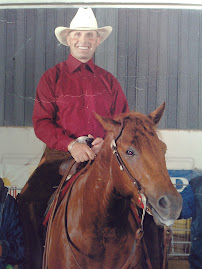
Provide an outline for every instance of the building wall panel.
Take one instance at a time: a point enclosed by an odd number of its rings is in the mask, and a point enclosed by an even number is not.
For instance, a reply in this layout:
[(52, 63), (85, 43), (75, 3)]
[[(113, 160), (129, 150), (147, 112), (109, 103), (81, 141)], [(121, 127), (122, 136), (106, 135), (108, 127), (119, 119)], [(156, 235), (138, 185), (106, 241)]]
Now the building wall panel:
[[(119, 81), (127, 97), (131, 110), (136, 110), (148, 114), (164, 101), (166, 102), (166, 111), (160, 124), (160, 128), (177, 129), (202, 129), (202, 86), (201, 82), (202, 72), (202, 10), (194, 10), (150, 9), (105, 8), (94, 8), (100, 28), (106, 25), (113, 25), (112, 35), (97, 49), (95, 56), (95, 63), (111, 72)], [(5, 37), (0, 41), (0, 71), (0, 126), (32, 126), (32, 114), (35, 95), (38, 82), (44, 71), (58, 63), (65, 60), (69, 52), (69, 48), (60, 44), (55, 37), (54, 30), (57, 26), (68, 26), (77, 10), (73, 8), (53, 9), (18, 9), (0, 10), (0, 34)]]

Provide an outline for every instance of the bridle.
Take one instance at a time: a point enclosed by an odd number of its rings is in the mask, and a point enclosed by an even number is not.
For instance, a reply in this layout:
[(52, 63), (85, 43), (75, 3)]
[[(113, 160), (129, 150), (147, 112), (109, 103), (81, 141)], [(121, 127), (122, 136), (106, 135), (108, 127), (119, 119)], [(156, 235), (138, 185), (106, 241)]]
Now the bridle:
[[(116, 142), (120, 137), (123, 131), (123, 123), (121, 123), (121, 130), (119, 134), (116, 138), (117, 139), (113, 139), (111, 143), (111, 147), (119, 165), (121, 170), (126, 172), (131, 180), (136, 186), (138, 191), (138, 201), (140, 206), (143, 210), (142, 216), (141, 219), (141, 224), (139, 228), (136, 233), (136, 237), (139, 241), (143, 240), (143, 248), (147, 257), (146, 261), (149, 269), (152, 269), (151, 263), (148, 255), (147, 250), (145, 243), (142, 237), (143, 235), (143, 222), (146, 210), (150, 215), (150, 213), (147, 209), (147, 200), (144, 194), (143, 193), (143, 189), (141, 185), (138, 181), (130, 172), (121, 157), (117, 148)], [(52, 210), (50, 219), (48, 225), (48, 229), (46, 239), (46, 243), (45, 254), (43, 260), (43, 264), (42, 268), (47, 269), (47, 259), (49, 252), (50, 234), (51, 226), (56, 207), (59, 196), (59, 194), (61, 190), (65, 180), (68, 178), (70, 171), (75, 162), (74, 160), (70, 165), (70, 166), (65, 173), (63, 177), (57, 190), (56, 197), (52, 204)], [(82, 269), (73, 251), (71, 246), (72, 242), (69, 236), (69, 234), (67, 230), (67, 211), (68, 201), (66, 205), (65, 223), (67, 239), (70, 249), (75, 260), (79, 268)], [(86, 167), (80, 171), (76, 178), (70, 187), (69, 195), (67, 200), (69, 200), (71, 192), (72, 189), (74, 184), (79, 177), (79, 175), (83, 173), (87, 168), (90, 165), (91, 161), (89, 161)], [(130, 255), (122, 269), (128, 268), (128, 266), (133, 259), (135, 255), (135, 251), (133, 251), (132, 255)], [(166, 252), (167, 248), (164, 247), (164, 257), (163, 268), (165, 268)], [(135, 241), (133, 248), (133, 250), (135, 245), (136, 247), (136, 239)], [(137, 218), (136, 214), (134, 214), (135, 218), (136, 218)], [(167, 241), (169, 240), (168, 238)]]
[(137, 187), (138, 193), (138, 201), (139, 205), (143, 210), (142, 216), (141, 219), (141, 228), (143, 228), (143, 222), (145, 214), (145, 212), (146, 212), (151, 215), (152, 215), (147, 205), (147, 199), (144, 194), (143, 191), (143, 189), (141, 185), (137, 179), (133, 176), (125, 164), (122, 158), (121, 157), (117, 147), (117, 141), (121, 136), (124, 128), (123, 123), (122, 121), (121, 124), (121, 130), (117, 137), (111, 141), (111, 146), (113, 153), (114, 154), (119, 165), (121, 171), (125, 171), (131, 180), (133, 184)]
[(132, 175), (126, 166), (119, 153), (117, 147), (116, 143), (117, 139), (116, 140), (112, 140), (111, 145), (112, 151), (113, 149), (113, 154), (115, 154), (117, 160), (119, 165), (120, 165), (120, 170), (125, 171), (126, 171), (133, 183), (136, 184), (138, 191), (139, 192), (143, 191), (142, 190), (142, 187), (135, 177)]
[[(136, 237), (139, 237), (141, 241), (141, 235), (137, 233), (141, 233), (143, 236), (143, 223), (144, 217), (146, 212), (151, 215), (150, 208), (147, 207), (147, 199), (143, 193), (143, 189), (141, 185), (138, 180), (134, 177), (128, 169), (120, 155), (120, 154), (117, 147), (117, 141), (120, 137), (122, 134), (124, 128), (123, 125), (123, 120), (121, 123), (121, 130), (117, 137), (116, 138), (112, 140), (111, 145), (112, 150), (114, 154), (119, 165), (121, 171), (125, 171), (128, 175), (134, 185), (136, 185), (138, 192), (138, 202), (140, 206), (143, 210), (139, 229), (137, 230)], [(163, 269), (167, 268), (166, 267), (166, 263), (167, 251), (168, 250), (171, 238), (171, 230), (169, 226), (164, 225), (164, 250), (163, 265)], [(145, 242), (144, 241), (142, 237), (143, 243), (143, 248), (148, 259), (146, 260), (148, 268), (152, 268), (151, 262), (148, 253)], [(137, 223), (138, 223), (137, 217), (138, 218), (140, 217), (139, 216), (134, 208), (132, 208), (132, 211)], [(125, 264), (123, 268), (127, 267), (131, 259), (131, 257), (129, 257)], [(135, 257), (135, 252), (134, 255)]]
[[(142, 241), (143, 250), (145, 254), (146, 258), (146, 262), (149, 269), (152, 269), (151, 261), (150, 260), (146, 246), (143, 236), (143, 223), (147, 206), (147, 200), (144, 194), (143, 193), (143, 189), (141, 185), (138, 180), (134, 177), (128, 169), (120, 155), (120, 154), (117, 147), (117, 141), (121, 136), (124, 128), (123, 124), (123, 120), (121, 123), (121, 130), (117, 137), (116, 138), (112, 140), (111, 145), (112, 150), (114, 154), (119, 165), (121, 171), (125, 171), (134, 185), (137, 187), (138, 195), (138, 202), (143, 211), (142, 210), (141, 222), (140, 219), (139, 215), (137, 212), (137, 208), (133, 205), (131, 203), (131, 208), (132, 212), (137, 224), (139, 227), (136, 232), (134, 245), (136, 245), (136, 242), (140, 243)], [(132, 252), (131, 250), (131, 255), (130, 255), (122, 268), (123, 269), (128, 268), (128, 267), (134, 258), (135, 261), (135, 256), (136, 252), (134, 246)], [(135, 267), (138, 265), (137, 263)]]

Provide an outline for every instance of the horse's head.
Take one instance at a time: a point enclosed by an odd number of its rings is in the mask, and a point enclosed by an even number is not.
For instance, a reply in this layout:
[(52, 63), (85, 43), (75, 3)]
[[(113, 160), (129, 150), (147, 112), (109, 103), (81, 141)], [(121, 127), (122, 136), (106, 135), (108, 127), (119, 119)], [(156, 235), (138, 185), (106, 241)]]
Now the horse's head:
[[(97, 118), (108, 133), (104, 143), (112, 144), (112, 149), (115, 153), (114, 155), (118, 154), (118, 158), (112, 157), (112, 166), (111, 173), (114, 174), (114, 185), (119, 194), (130, 199), (135, 203), (138, 204), (138, 197), (139, 193), (143, 192), (147, 199), (147, 206), (151, 209), (154, 219), (157, 224), (162, 224), (171, 225), (175, 219), (177, 219), (181, 211), (182, 201), (181, 197), (171, 182), (166, 166), (165, 158), (166, 146), (159, 138), (156, 131), (156, 126), (161, 118), (165, 108), (165, 102), (161, 106), (147, 116), (140, 113), (134, 112), (123, 114), (115, 118), (115, 119), (103, 118), (97, 115)], [(119, 169), (119, 166), (124, 169), (123, 170)]]

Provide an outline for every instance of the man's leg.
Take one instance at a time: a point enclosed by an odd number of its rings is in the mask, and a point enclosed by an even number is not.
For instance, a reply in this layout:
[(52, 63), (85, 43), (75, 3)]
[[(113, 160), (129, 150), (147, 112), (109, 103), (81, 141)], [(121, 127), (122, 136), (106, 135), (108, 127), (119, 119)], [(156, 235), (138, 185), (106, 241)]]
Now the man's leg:
[(20, 217), (23, 228), (24, 235), (25, 249), (25, 258), (24, 269), (42, 269), (42, 262), (44, 242), (45, 237), (43, 228), (42, 224), (44, 217), (44, 215), (47, 205), (49, 199), (59, 184), (62, 177), (58, 172), (61, 161), (57, 161), (49, 163), (45, 163), (38, 167), (32, 175), (26, 184), (21, 193), (17, 196)]

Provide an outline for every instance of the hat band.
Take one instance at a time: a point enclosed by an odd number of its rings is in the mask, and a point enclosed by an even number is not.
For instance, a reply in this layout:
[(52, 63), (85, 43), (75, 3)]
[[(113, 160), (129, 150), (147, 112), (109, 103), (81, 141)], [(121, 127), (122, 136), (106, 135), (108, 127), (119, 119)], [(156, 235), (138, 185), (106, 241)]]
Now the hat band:
[(80, 30), (85, 29), (97, 30), (100, 28), (90, 27), (81, 27), (77, 26), (75, 27), (70, 27), (69, 30), (73, 30), (80, 29)]

